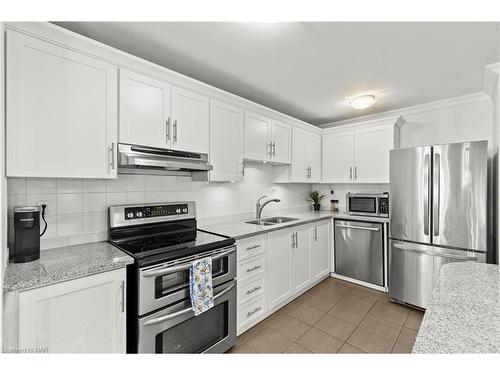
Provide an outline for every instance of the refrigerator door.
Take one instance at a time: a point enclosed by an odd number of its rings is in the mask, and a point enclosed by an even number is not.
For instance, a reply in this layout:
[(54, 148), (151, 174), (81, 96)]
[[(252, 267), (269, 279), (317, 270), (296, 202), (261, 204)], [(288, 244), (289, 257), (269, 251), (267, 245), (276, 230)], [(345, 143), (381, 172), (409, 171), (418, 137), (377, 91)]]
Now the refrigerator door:
[(395, 239), (426, 243), (430, 243), (431, 239), (430, 230), (430, 218), (431, 198), (430, 194), (431, 178), (431, 147), (428, 146), (414, 148), (393, 150), (390, 151), (390, 192), (389, 196), (390, 224), (390, 237)]
[(432, 239), (433, 244), (473, 250), (486, 251), (487, 189), (487, 141), (441, 145), (433, 146), (433, 171), (432, 214), (433, 218)]

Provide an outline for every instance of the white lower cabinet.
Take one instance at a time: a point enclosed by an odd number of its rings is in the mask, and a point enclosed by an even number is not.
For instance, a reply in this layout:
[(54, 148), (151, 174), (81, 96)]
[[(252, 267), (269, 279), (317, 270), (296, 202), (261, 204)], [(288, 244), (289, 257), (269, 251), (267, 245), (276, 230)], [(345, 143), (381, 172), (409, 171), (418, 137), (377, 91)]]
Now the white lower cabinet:
[(285, 304), (303, 293), (321, 279), (329, 275), (330, 270), (331, 236), (331, 219), (326, 219), (313, 223), (295, 226), (243, 239), (237, 241), (237, 251), (238, 265), (237, 269), (238, 289), (237, 331), (238, 335), (251, 327)]
[(126, 353), (126, 337), (125, 288), (126, 272), (124, 268), (20, 292), (18, 296), (18, 327), (17, 346), (21, 348), (46, 349), (51, 353)]

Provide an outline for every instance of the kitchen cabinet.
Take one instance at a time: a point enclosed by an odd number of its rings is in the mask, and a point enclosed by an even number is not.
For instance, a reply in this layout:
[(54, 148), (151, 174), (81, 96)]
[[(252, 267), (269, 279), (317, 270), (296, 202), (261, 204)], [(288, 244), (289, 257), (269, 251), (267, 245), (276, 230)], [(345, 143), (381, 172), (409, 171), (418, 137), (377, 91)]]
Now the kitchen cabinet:
[(121, 143), (136, 144), (146, 146), (165, 148), (170, 148), (171, 133), (169, 135), (170, 127), (170, 99), (171, 87), (170, 83), (156, 79), (124, 69), (120, 69), (120, 110), (119, 139)]
[(210, 99), (210, 147), (209, 151), (210, 161), (214, 168), (210, 173), (210, 181), (241, 181), (243, 176), (243, 158), (244, 136), (244, 113), (242, 109), (217, 100)]
[(313, 281), (319, 280), (330, 273), (330, 265), (331, 243), (330, 239), (331, 227), (331, 221), (328, 220), (315, 223), (310, 229), (311, 231), (311, 276)]
[(277, 182), (304, 182), (309, 183), (320, 182), (321, 178), (321, 135), (306, 130), (298, 127), (294, 127), (292, 133), (292, 157), (291, 164), (288, 171), (285, 171), (285, 180), (277, 180)]
[(126, 275), (124, 268), (46, 286), (18, 293), (18, 347), (25, 348), (47, 348), (48, 352), (55, 353), (126, 353), (126, 340), (125, 285)]
[(289, 164), (291, 157), (291, 134), (292, 128), (289, 124), (271, 119), (257, 113), (245, 111), (245, 159), (255, 161), (262, 161), (280, 164)]
[(171, 107), (172, 129), (172, 149), (202, 153), (209, 153), (209, 98), (196, 92), (179, 87), (173, 86), (171, 92)]
[(109, 63), (79, 52), (30, 36), (7, 29), (6, 37), (6, 176), (33, 177), (101, 178), (116, 178), (117, 108), (117, 68)]
[(399, 147), (399, 127), (404, 124), (404, 119), (400, 116), (338, 127), (326, 130), (322, 137), (322, 179), (324, 183), (389, 183), (389, 150)]
[(290, 275), (292, 286), (292, 291), (294, 292), (299, 291), (311, 282), (311, 239), (309, 225), (294, 228), (291, 235), (295, 238), (292, 240), (291, 253), (291, 275)]
[(271, 232), (267, 234), (268, 262), (268, 307), (273, 308), (289, 298), (292, 294), (291, 273), (291, 245), (294, 240), (293, 230), (282, 230), (281, 231)]

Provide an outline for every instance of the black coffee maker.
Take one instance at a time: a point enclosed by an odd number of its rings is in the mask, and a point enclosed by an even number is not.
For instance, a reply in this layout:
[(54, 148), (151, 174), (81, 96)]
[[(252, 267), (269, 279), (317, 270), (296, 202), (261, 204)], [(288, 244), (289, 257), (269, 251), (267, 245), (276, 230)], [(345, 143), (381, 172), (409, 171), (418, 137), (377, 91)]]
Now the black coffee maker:
[(40, 206), (21, 206), (19, 207), (14, 207), (14, 245), (9, 254), (9, 261), (15, 263), (21, 263), (33, 261), (39, 259), (40, 255)]

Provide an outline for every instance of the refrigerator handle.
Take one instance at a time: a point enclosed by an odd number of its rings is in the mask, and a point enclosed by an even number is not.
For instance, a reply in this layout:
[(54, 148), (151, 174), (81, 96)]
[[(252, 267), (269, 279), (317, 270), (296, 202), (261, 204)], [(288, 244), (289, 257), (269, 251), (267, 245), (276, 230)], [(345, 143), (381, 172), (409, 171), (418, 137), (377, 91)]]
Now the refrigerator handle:
[(439, 233), (439, 218), (440, 214), (439, 210), (440, 202), (440, 154), (436, 153), (434, 155), (433, 182), (433, 235), (438, 237)]
[(429, 209), (430, 183), (429, 185), (430, 173), (430, 154), (426, 154), (424, 157), (424, 174), (423, 185), (424, 183), (423, 189), (424, 197), (423, 195), (424, 203), (423, 201), (424, 209), (424, 234), (429, 235), (430, 220)]

